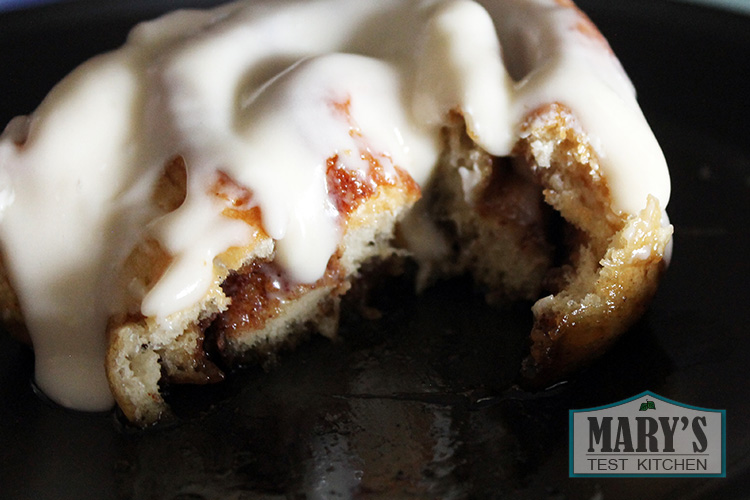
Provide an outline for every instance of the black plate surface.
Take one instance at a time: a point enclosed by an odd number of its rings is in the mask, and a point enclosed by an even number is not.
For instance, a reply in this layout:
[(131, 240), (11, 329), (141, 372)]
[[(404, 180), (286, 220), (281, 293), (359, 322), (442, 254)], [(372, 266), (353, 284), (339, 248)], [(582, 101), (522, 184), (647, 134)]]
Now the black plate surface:
[[(346, 316), (339, 343), (317, 338), (286, 354), (271, 372), (252, 367), (233, 376), (222, 388), (171, 394), (182, 417), (177, 424), (143, 432), (125, 428), (114, 414), (80, 414), (48, 405), (32, 391), (33, 354), (0, 331), (0, 497), (5, 499), (158, 498), (179, 500), (274, 498), (416, 498), (681, 499), (747, 498), (750, 485), (750, 295), (749, 291), (750, 135), (750, 18), (660, 0), (591, 0), (579, 2), (607, 36), (639, 90), (640, 100), (670, 163), (674, 194), (668, 211), (676, 228), (673, 263), (648, 314), (608, 355), (570, 381), (544, 393), (529, 394), (511, 386), (526, 345), (529, 312), (489, 310), (464, 282), (447, 283), (414, 298), (397, 283), (379, 299), (384, 318), (366, 323), (354, 313)], [(727, 478), (568, 479), (568, 410), (609, 404), (646, 390), (690, 405), (727, 410)], [(0, 123), (32, 110), (58, 79), (87, 57), (119, 45), (132, 24), (188, 1), (82, 1), (0, 15)]]

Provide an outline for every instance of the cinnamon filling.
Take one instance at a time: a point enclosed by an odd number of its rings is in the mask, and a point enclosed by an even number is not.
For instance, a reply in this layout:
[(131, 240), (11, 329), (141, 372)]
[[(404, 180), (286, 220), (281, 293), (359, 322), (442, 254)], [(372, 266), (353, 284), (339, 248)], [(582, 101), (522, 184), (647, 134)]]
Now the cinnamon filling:
[(210, 335), (215, 337), (218, 349), (223, 352), (226, 338), (238, 337), (253, 331), (261, 331), (268, 321), (280, 315), (286, 305), (310, 291), (322, 287), (331, 287), (333, 295), (342, 294), (349, 288), (344, 271), (339, 264), (339, 255), (333, 255), (323, 277), (311, 284), (295, 283), (288, 278), (278, 264), (272, 261), (254, 261), (231, 273), (222, 285), (223, 292), (232, 300), (230, 307), (215, 319), (209, 327)]

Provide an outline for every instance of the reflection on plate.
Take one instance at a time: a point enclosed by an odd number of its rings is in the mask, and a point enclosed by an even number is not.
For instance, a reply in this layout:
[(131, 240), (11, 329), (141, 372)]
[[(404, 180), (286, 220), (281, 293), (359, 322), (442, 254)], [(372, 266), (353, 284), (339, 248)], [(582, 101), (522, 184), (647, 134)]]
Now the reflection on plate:
[[(750, 60), (750, 18), (658, 0), (620, 1), (587, 0), (580, 3), (608, 37), (639, 90), (640, 100), (670, 162), (674, 187), (669, 211), (676, 230), (673, 263), (648, 314), (604, 359), (568, 382), (543, 393), (529, 394), (513, 387), (530, 320), (528, 310), (497, 311), (486, 307), (461, 280), (444, 284), (419, 297), (410, 297), (396, 281), (379, 306), (389, 314), (375, 322), (361, 322), (354, 313), (345, 322), (340, 343), (316, 338), (283, 358), (271, 372), (247, 368), (220, 389), (177, 391), (170, 394), (183, 418), (177, 425), (142, 432), (129, 430), (110, 414), (79, 414), (48, 405), (32, 389), (33, 355), (0, 332), (0, 489), (4, 498), (166, 498), (175, 499), (327, 497), (366, 496), (565, 498), (639, 498), (742, 498), (750, 485), (750, 402), (750, 380), (745, 353), (750, 352), (748, 286), (750, 247), (745, 219), (750, 209), (750, 129), (744, 75)], [(727, 479), (568, 479), (568, 410), (612, 403), (646, 390), (690, 405), (727, 410)], [(174, 2), (84, 2), (0, 15), (0, 122), (33, 109), (53, 83), (86, 57), (121, 44), (129, 25), (174, 6)]]

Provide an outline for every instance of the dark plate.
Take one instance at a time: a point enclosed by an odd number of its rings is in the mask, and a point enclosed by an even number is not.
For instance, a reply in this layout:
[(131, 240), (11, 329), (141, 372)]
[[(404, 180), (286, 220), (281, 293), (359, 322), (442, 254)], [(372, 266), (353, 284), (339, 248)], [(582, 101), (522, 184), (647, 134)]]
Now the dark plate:
[[(750, 108), (747, 95), (750, 58), (750, 18), (662, 1), (589, 0), (580, 3), (606, 34), (639, 89), (641, 102), (671, 165), (674, 192), (669, 211), (676, 230), (673, 263), (649, 312), (607, 356), (566, 383), (544, 393), (528, 394), (512, 386), (525, 347), (530, 318), (527, 311), (497, 311), (485, 307), (466, 282), (446, 283), (415, 299), (397, 281), (379, 300), (386, 317), (368, 323), (353, 313), (346, 316), (340, 343), (316, 338), (283, 357), (271, 372), (252, 367), (234, 375), (223, 387), (170, 394), (182, 418), (174, 425), (141, 432), (124, 427), (115, 414), (79, 414), (47, 404), (32, 391), (33, 355), (0, 332), (0, 497), (7, 499), (153, 498), (194, 499), (397, 497), (462, 497), (652, 499), (746, 498), (750, 487), (750, 319), (748, 214), (750, 210)], [(686, 404), (727, 411), (727, 478), (568, 479), (568, 410), (612, 403), (646, 390)], [(53, 83), (88, 56), (119, 45), (132, 23), (186, 2), (160, 1), (118, 2), (83, 1), (0, 15), (0, 123), (34, 108)]]

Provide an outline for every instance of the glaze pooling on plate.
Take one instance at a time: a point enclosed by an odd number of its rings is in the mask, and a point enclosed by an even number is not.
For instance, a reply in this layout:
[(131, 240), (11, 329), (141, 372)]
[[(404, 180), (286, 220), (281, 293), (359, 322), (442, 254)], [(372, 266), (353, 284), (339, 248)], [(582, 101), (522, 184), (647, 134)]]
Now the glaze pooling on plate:
[[(107, 319), (120, 309), (123, 291), (116, 288), (118, 270), (133, 247), (145, 237), (154, 238), (174, 256), (169, 269), (143, 297), (141, 313), (167, 322), (170, 315), (198, 302), (213, 281), (213, 258), (250, 238), (247, 225), (221, 215), (227, 205), (210, 194), (210, 188), (223, 173), (248, 190), (261, 212), (264, 231), (276, 240), (278, 259), (288, 274), (302, 283), (319, 279), (339, 241), (338, 214), (326, 191), (325, 164), (335, 154), (347, 169), (368, 169), (367, 162), (359, 156), (352, 125), (368, 138), (370, 150), (384, 159), (386, 175), (402, 167), (419, 183), (426, 182), (440, 152), (439, 130), (450, 112), (463, 114), (471, 138), (492, 155), (508, 155), (519, 137), (519, 124), (527, 113), (545, 103), (560, 102), (571, 109), (592, 141), (611, 191), (614, 209), (635, 214), (652, 194), (666, 207), (670, 186), (665, 160), (636, 102), (633, 88), (605, 41), (571, 3), (548, 0), (444, 1), (383, 1), (327, 0), (303, 3), (240, 2), (205, 11), (179, 11), (136, 27), (122, 48), (87, 61), (56, 86), (33, 114), (13, 120), (0, 140), (0, 235), (8, 269), (35, 347), (37, 384), (55, 401), (74, 408), (99, 411), (113, 404), (103, 367)], [(186, 162), (188, 185), (185, 203), (164, 216), (151, 201), (153, 186), (166, 164), (178, 155)], [(350, 121), (336, 110), (347, 102)]]

